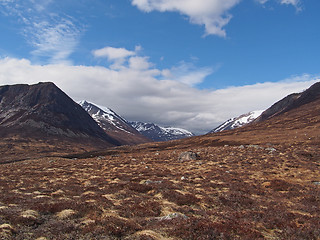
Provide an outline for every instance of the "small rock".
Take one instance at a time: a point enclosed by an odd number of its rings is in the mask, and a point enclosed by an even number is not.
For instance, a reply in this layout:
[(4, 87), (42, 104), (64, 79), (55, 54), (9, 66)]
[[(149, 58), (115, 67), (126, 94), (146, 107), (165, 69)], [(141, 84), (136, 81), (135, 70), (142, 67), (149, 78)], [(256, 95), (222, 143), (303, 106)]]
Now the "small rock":
[(142, 181), (141, 184), (149, 185), (150, 184), (160, 184), (163, 182), (161, 180), (159, 181), (145, 180), (147, 181)]
[(187, 179), (185, 178), (187, 177), (182, 176), (181, 179), (182, 181)]
[(201, 157), (198, 154), (191, 151), (187, 151), (189, 152), (182, 152), (179, 156), (179, 161), (182, 162), (186, 161), (195, 160), (199, 159)]
[(258, 149), (264, 149), (258, 145), (249, 145), (246, 147)]
[(167, 215), (162, 217), (160, 217), (156, 218), (160, 221), (166, 220), (170, 220), (174, 219), (179, 218), (187, 219), (188, 217), (186, 215), (179, 213), (171, 213)]
[(316, 181), (311, 182), (315, 185), (320, 185), (320, 182)]
[(271, 153), (272, 153), (276, 151), (276, 149), (272, 147), (267, 147), (269, 148), (264, 149), (270, 152)]
[(242, 149), (246, 148), (242, 145), (241, 145), (237, 148)]

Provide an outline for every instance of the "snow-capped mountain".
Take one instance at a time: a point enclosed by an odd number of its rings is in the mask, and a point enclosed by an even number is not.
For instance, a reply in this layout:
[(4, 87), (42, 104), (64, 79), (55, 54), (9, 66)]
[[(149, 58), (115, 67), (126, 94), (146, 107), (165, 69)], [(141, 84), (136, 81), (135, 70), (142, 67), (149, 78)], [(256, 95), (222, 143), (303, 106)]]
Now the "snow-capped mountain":
[(155, 141), (164, 141), (175, 140), (184, 138), (194, 136), (194, 134), (185, 129), (170, 127), (162, 127), (152, 123), (134, 122), (130, 122), (131, 126), (133, 127), (142, 134), (147, 137)]
[(226, 130), (229, 130), (241, 127), (248, 124), (252, 122), (256, 119), (262, 114), (263, 110), (259, 110), (257, 111), (252, 111), (248, 113), (242, 115), (238, 117), (232, 118), (226, 121), (219, 126), (212, 130), (210, 133), (219, 132)]
[(129, 124), (126, 120), (109, 108), (97, 105), (84, 100), (77, 103), (88, 112), (90, 116), (94, 119), (103, 130), (114, 138), (115, 138), (120, 142), (124, 144), (135, 144), (149, 142), (150, 140), (145, 137)]

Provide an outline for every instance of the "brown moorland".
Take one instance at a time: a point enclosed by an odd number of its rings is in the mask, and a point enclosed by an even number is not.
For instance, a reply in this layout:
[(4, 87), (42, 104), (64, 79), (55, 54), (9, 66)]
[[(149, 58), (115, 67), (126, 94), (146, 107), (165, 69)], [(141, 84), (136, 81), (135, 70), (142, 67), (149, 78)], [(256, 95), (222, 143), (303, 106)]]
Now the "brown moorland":
[[(309, 239), (320, 239), (320, 113), (320, 100), (317, 99), (264, 121), (234, 130), (176, 141), (119, 147), (81, 154), (35, 158), (0, 165), (0, 239), (130, 239), (150, 240), (171, 239)], [(187, 150), (198, 154), (197, 158), (190, 160), (183, 160), (178, 156)]]

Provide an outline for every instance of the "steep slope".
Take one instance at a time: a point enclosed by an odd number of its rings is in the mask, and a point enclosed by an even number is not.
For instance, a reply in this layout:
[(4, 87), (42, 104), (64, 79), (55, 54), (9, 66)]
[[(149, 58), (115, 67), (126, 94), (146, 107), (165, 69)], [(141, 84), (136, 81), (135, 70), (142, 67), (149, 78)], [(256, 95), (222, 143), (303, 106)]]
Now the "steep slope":
[(78, 102), (81, 107), (89, 113), (89, 114), (99, 125), (106, 133), (116, 139), (123, 144), (136, 144), (149, 142), (151, 141), (141, 134), (135, 129), (123, 118), (112, 110), (106, 107), (102, 107), (88, 102), (84, 100), (79, 102)]
[(223, 123), (208, 133), (220, 132), (226, 130), (230, 130), (244, 126), (252, 122), (257, 118), (260, 116), (263, 111), (259, 110), (260, 111), (252, 111), (248, 113), (238, 116), (240, 117), (235, 117), (228, 120)]
[(294, 93), (287, 96), (274, 104), (269, 108), (262, 113), (255, 121), (256, 122), (265, 121), (263, 120), (269, 119), (275, 116), (282, 114), (291, 110), (320, 99), (320, 82), (313, 84), (310, 88), (309, 88), (301, 93)]
[(52, 83), (38, 83), (40, 84), (30, 85), (23, 84), (0, 86), (0, 136), (2, 141), (5, 138), (29, 139), (45, 141), (52, 141), (59, 145), (64, 141), (71, 143), (76, 147), (82, 144), (89, 145), (113, 146), (121, 144), (118, 141), (107, 135), (89, 115), (84, 110), (62, 91)]
[(189, 137), (194, 136), (194, 134), (185, 129), (169, 127), (162, 127), (157, 125), (153, 123), (133, 122), (130, 122), (131, 125), (138, 131), (145, 136), (155, 141), (164, 141), (175, 140)]

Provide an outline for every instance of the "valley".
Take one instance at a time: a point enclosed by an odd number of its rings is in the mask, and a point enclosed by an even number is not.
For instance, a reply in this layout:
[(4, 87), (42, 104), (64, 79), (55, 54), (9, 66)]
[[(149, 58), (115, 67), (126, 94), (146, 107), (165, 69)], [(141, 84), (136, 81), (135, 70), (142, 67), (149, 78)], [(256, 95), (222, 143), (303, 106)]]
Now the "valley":
[[(9, 141), (1, 140), (3, 155), (19, 161), (3, 161), (0, 165), (0, 239), (126, 239), (130, 240), (197, 239), (320, 239), (320, 180), (319, 176), (320, 160), (320, 102), (318, 95), (306, 102), (263, 121), (258, 121), (237, 129), (166, 142), (152, 142), (135, 145), (93, 148), (80, 143), (76, 144), (69, 141), (69, 145), (59, 144), (55, 142), (34, 140), (17, 143), (19, 139), (9, 147)], [(181, 154), (187, 155), (191, 151), (195, 157), (183, 158)], [(23, 157), (23, 151), (29, 154), (27, 159)], [(17, 152), (16, 158), (11, 157)]]

